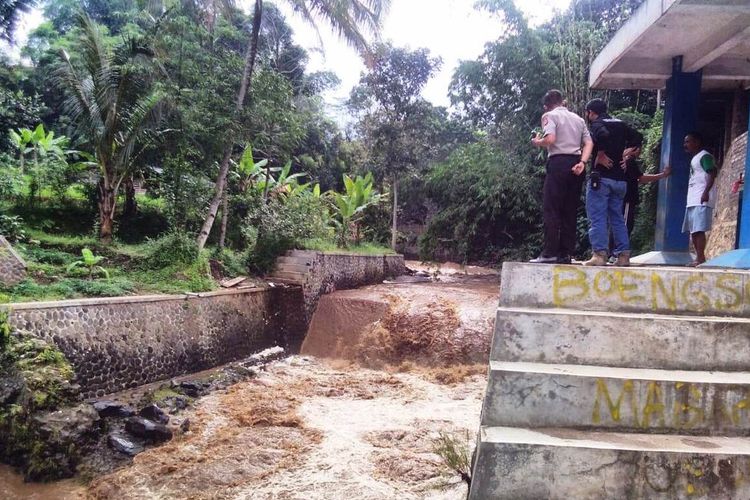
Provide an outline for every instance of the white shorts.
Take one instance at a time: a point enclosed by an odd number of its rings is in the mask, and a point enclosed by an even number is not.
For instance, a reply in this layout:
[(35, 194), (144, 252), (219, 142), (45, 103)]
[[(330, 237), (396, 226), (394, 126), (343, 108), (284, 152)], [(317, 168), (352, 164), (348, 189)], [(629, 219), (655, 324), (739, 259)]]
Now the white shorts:
[(706, 206), (692, 206), (686, 208), (685, 216), (683, 221), (682, 232), (691, 234), (699, 232), (705, 232), (710, 230), (712, 226), (712, 216), (713, 208)]

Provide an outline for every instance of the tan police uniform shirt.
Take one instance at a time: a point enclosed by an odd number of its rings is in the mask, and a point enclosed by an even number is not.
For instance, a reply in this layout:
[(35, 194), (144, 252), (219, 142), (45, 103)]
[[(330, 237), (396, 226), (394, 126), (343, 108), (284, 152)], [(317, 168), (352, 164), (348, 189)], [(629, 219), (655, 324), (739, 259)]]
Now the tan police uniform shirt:
[(542, 124), (544, 135), (553, 134), (557, 135), (554, 143), (548, 147), (549, 156), (559, 155), (563, 154), (570, 155), (580, 155), (582, 151), (582, 145), (591, 140), (589, 131), (584, 120), (576, 114), (571, 112), (564, 106), (559, 106), (549, 112), (545, 113), (542, 117)]

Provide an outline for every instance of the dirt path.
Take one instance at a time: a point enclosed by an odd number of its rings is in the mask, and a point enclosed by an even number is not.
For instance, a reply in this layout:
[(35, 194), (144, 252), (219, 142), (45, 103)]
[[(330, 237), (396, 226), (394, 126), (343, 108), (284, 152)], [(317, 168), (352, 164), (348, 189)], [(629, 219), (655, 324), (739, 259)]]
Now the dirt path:
[(342, 368), (309, 358), (294, 357), (272, 364), (258, 379), (233, 386), (225, 393), (213, 394), (201, 400), (191, 416), (193, 430), (166, 445), (138, 455), (132, 466), (96, 480), (88, 491), (93, 498), (139, 498), (326, 499), (465, 499), (466, 489), (457, 474), (450, 471), (433, 451), (436, 439), (442, 431), (472, 442), (476, 433), (485, 381), (483, 375), (474, 375), (457, 384), (443, 385), (430, 380), (431, 373), (387, 373), (348, 366)]

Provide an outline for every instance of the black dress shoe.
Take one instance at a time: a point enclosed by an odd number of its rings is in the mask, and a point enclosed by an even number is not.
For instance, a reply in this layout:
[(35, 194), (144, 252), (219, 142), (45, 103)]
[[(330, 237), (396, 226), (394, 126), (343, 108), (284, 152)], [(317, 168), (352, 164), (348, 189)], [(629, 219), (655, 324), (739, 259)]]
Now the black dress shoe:
[(569, 257), (559, 257), (556, 259), (556, 263), (559, 264), (570, 264), (573, 262), (572, 261), (571, 257), (567, 256)]
[(557, 262), (557, 257), (546, 257), (542, 255), (538, 257), (530, 260), (529, 263), (551, 264), (553, 264)]

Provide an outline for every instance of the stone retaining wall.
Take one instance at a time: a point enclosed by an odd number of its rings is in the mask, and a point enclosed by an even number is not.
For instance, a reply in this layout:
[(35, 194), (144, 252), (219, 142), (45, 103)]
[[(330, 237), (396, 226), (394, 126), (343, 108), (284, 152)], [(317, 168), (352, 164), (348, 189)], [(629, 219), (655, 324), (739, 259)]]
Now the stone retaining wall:
[[(748, 134), (744, 133), (734, 140), (724, 163), (720, 169), (716, 182), (717, 188), (717, 200), (713, 216), (713, 227), (708, 242), (706, 253), (708, 258), (712, 258), (735, 248), (739, 207), (739, 193), (732, 193), (732, 186), (745, 170), (745, 162), (747, 150), (747, 142)], [(744, 189), (745, 196), (750, 195), (750, 189)]]
[(327, 292), (382, 282), (385, 278), (402, 274), (405, 268), (403, 256), (366, 256), (343, 254), (316, 253), (306, 283), (301, 287), (280, 286), (263, 289), (229, 290), (197, 294), (141, 296), (9, 304), (11, 326), (17, 332), (41, 338), (56, 345), (65, 355), (74, 369), (84, 398), (96, 397), (153, 382), (203, 370), (236, 360), (268, 347), (279, 345), (291, 352), (298, 352), (306, 333), (307, 325), (321, 295)]
[(0, 283), (8, 286), (12, 286), (23, 280), (26, 276), (26, 264), (19, 254), (13, 248), (7, 240), (0, 234)]
[(304, 285), (305, 306), (308, 321), (311, 319), (320, 296), (335, 290), (350, 289), (372, 284), (381, 283), (384, 279), (401, 275), (405, 272), (404, 256), (400, 255), (376, 255), (370, 256), (334, 253), (315, 252), (315, 256), (307, 279)]
[(162, 296), (143, 296), (33, 303), (11, 304), (10, 323), (16, 331), (40, 337), (55, 344), (66, 356), (74, 368), (84, 397), (99, 396), (152, 382), (206, 369), (235, 360), (274, 345), (288, 346), (299, 342), (306, 330), (302, 291), (296, 287), (278, 287), (266, 289), (231, 290), (197, 294)]

